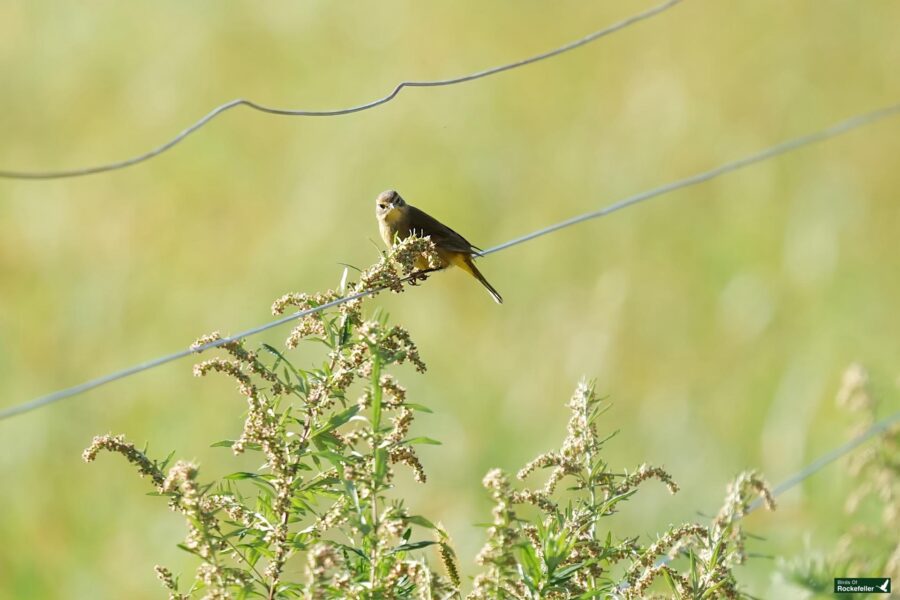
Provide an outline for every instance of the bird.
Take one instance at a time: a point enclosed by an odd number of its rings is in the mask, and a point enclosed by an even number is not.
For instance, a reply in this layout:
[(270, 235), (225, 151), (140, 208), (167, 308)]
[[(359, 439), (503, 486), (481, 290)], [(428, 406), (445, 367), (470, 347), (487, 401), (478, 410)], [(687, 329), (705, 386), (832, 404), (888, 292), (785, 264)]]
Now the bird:
[(405, 202), (396, 190), (387, 190), (377, 196), (375, 210), (381, 235), (386, 245), (391, 248), (396, 240), (402, 240), (413, 234), (423, 237), (428, 236), (434, 244), (441, 264), (439, 268), (446, 268), (450, 266), (457, 266), (477, 279), (488, 291), (496, 303), (502, 304), (503, 300), (501, 295), (486, 279), (474, 264), (473, 258), (481, 255), (480, 249), (473, 245), (458, 233), (423, 211)]

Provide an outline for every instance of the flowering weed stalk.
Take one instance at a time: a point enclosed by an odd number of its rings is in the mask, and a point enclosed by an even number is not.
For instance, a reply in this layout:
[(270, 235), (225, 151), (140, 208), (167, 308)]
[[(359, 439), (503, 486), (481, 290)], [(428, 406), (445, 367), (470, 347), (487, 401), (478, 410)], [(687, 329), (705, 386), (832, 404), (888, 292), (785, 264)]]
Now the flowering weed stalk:
[[(284, 351), (266, 345), (250, 350), (241, 340), (222, 344), (223, 355), (200, 362), (193, 368), (196, 376), (219, 373), (234, 380), (248, 410), (238, 437), (213, 444), (262, 457), (262, 466), (254, 472), (239, 471), (212, 482), (202, 482), (196, 463), (154, 459), (119, 435), (97, 436), (83, 454), (89, 463), (103, 450), (123, 455), (187, 521), (187, 535), (180, 547), (196, 556), (200, 563), (191, 581), (183, 585), (168, 568), (156, 566), (156, 573), (172, 600), (244, 598), (375, 599), (458, 599), (462, 583), (447, 533), (431, 520), (410, 512), (401, 499), (390, 496), (397, 467), (409, 468), (417, 481), (424, 483), (427, 475), (414, 447), (438, 442), (409, 434), (416, 413), (428, 409), (407, 399), (407, 392), (390, 371), (395, 365), (409, 363), (422, 373), (426, 367), (407, 331), (381, 316), (363, 314), (363, 298), (301, 318), (286, 338)], [(632, 471), (614, 472), (602, 456), (606, 440), (596, 429), (605, 407), (589, 384), (581, 383), (568, 404), (571, 415), (561, 449), (540, 455), (517, 473), (522, 482), (541, 469), (550, 471), (542, 487), (518, 489), (501, 470), (491, 470), (483, 482), (495, 503), (485, 545), (476, 559), (482, 570), (474, 577), (470, 599), (642, 598), (666, 585), (670, 596), (682, 598), (736, 598), (740, 596), (732, 569), (746, 558), (740, 520), (757, 494), (773, 505), (767, 486), (754, 472), (741, 475), (731, 487), (725, 507), (709, 526), (691, 523), (671, 527), (650, 544), (642, 544), (637, 536), (615, 536), (605, 522), (651, 478), (663, 483), (673, 495), (679, 488), (665, 469), (644, 464)], [(399, 243), (346, 290), (287, 294), (273, 302), (273, 314), (316, 307), (348, 294), (385, 288), (399, 293), (424, 278), (439, 262), (430, 239), (410, 237)], [(291, 362), (289, 352), (305, 341), (318, 341), (326, 348), (319, 366), (303, 370)], [(197, 348), (223, 338), (214, 332), (195, 341)], [(432, 551), (441, 567), (437, 572), (424, 558)], [(414, 271), (423, 258), (430, 268), (424, 272)]]
[[(455, 596), (460, 581), (446, 532), (424, 517), (410, 513), (401, 500), (390, 496), (395, 470), (400, 464), (411, 469), (416, 480), (424, 483), (426, 475), (414, 446), (438, 443), (426, 437), (410, 438), (409, 431), (416, 412), (428, 409), (408, 401), (405, 389), (390, 372), (392, 366), (408, 362), (422, 373), (426, 367), (406, 329), (390, 325), (383, 316), (365, 316), (361, 299), (343, 304), (337, 310), (307, 315), (291, 330), (285, 345), (289, 351), (305, 340), (322, 341), (328, 352), (318, 368), (302, 369), (292, 364), (286, 353), (267, 345), (250, 351), (241, 341), (222, 345), (226, 355), (205, 360), (193, 368), (197, 377), (216, 372), (234, 379), (248, 406), (244, 426), (238, 438), (217, 443), (236, 454), (259, 453), (264, 461), (256, 472), (235, 472), (218, 482), (201, 483), (197, 464), (151, 459), (122, 436), (97, 436), (83, 454), (86, 461), (93, 461), (102, 449), (123, 455), (187, 521), (188, 533), (182, 547), (200, 560), (193, 582), (183, 587), (165, 566), (155, 569), (171, 599), (204, 598), (442, 598)], [(428, 239), (410, 238), (398, 244), (379, 263), (361, 273), (350, 294), (385, 287), (398, 292), (426, 276), (412, 269), (421, 256), (432, 266), (438, 265), (433, 244)], [(337, 298), (341, 293), (331, 290), (321, 294), (287, 294), (274, 302), (272, 312), (310, 308)], [(446, 575), (431, 570), (419, 550), (434, 545)], [(222, 338), (215, 332), (196, 340), (196, 347)], [(304, 573), (301, 578), (287, 577), (289, 563), (295, 565), (289, 571)], [(429, 531), (425, 539), (413, 532)]]
[[(561, 450), (543, 453), (518, 472), (518, 479), (524, 480), (539, 469), (549, 469), (549, 475), (542, 487), (515, 489), (506, 474), (495, 468), (483, 480), (494, 502), (493, 521), (487, 532), (487, 540), (477, 559), (484, 569), (475, 579), (470, 599), (645, 598), (657, 577), (665, 581), (671, 598), (736, 598), (740, 596), (731, 568), (745, 559), (744, 536), (738, 520), (748, 511), (751, 499), (759, 493), (771, 509), (775, 506), (766, 484), (754, 473), (743, 473), (730, 488), (726, 505), (710, 525), (688, 524), (672, 527), (649, 546), (640, 545), (637, 537), (617, 537), (605, 527), (603, 519), (611, 515), (649, 479), (661, 481), (673, 495), (679, 488), (665, 469), (644, 464), (631, 472), (615, 473), (601, 456), (605, 442), (612, 436), (600, 437), (596, 425), (605, 408), (590, 384), (580, 383), (568, 405), (571, 415)], [(563, 480), (572, 480), (565, 496), (556, 491)], [(686, 572), (675, 568), (678, 561), (687, 563)], [(538, 517), (529, 520), (526, 515), (537, 511)]]

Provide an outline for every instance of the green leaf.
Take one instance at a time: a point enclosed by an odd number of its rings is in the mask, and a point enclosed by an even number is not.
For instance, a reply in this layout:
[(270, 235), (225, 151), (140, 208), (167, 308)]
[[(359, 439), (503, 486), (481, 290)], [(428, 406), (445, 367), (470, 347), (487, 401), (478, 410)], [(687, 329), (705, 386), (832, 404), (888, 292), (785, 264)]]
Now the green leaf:
[(261, 343), (261, 347), (270, 353), (281, 359), (286, 361), (280, 351), (274, 347), (267, 343)]
[(437, 528), (433, 523), (424, 517), (417, 515), (413, 515), (405, 518), (405, 522), (414, 524), (431, 529), (436, 530)]
[(236, 472), (228, 475), (224, 476), (224, 479), (231, 480), (256, 479), (260, 478), (262, 476), (256, 473), (248, 472)]
[(310, 454), (314, 458), (320, 457), (327, 460), (334, 466), (339, 468), (343, 463), (347, 462), (347, 458), (336, 452), (328, 450), (322, 450)]
[[(711, 598), (715, 598), (720, 597), (717, 592), (722, 587), (728, 582), (723, 579), (712, 585), (705, 591), (701, 597), (701, 599)], [(754, 600), (755, 597), (745, 594), (744, 596), (750, 600)]]
[(260, 554), (268, 558), (273, 558), (274, 554), (264, 543), (254, 546), (255, 550)]
[(664, 579), (674, 595), (677, 595), (679, 592), (678, 588), (670, 572), (664, 569), (662, 572)]
[(387, 470), (387, 464), (388, 452), (383, 448), (379, 448), (375, 450), (375, 477), (379, 482), (383, 480)]
[(229, 448), (233, 446), (235, 442), (234, 440), (225, 440), (213, 443), (210, 447), (227, 447)]
[(290, 522), (296, 522), (302, 519), (302, 517), (309, 513), (316, 514), (313, 508), (305, 499), (294, 497), (291, 502), (294, 508), (303, 515), (296, 515), (295, 518), (290, 519)]
[(234, 537), (241, 538), (250, 530), (244, 527), (239, 527), (226, 533), (222, 536), (224, 540), (225, 539), (234, 538)]
[(360, 409), (359, 405), (354, 405), (334, 415), (328, 420), (326, 424), (319, 428), (312, 436), (315, 437), (331, 431), (345, 424), (357, 414)]
[[(718, 542), (714, 548), (709, 561), (709, 566), (716, 566), (719, 560), (719, 555), (723, 547), (722, 542)], [(692, 560), (692, 564), (694, 559), (692, 554), (691, 556)]]
[(340, 448), (342, 444), (331, 432), (325, 431), (315, 436), (312, 441), (319, 450), (324, 450), (329, 447), (336, 448)]
[(342, 322), (342, 326), (338, 343), (341, 346), (343, 346), (350, 340), (352, 332), (352, 328), (350, 323), (348, 319), (346, 319)]
[(257, 487), (258, 487), (265, 497), (271, 500), (275, 495), (274, 487), (268, 480), (261, 478), (255, 478), (250, 480), (251, 483)]
[(345, 550), (353, 553), (363, 558), (366, 562), (370, 562), (368, 556), (361, 550), (357, 548), (344, 544), (337, 542), (330, 542), (333, 544)]
[(322, 478), (314, 479), (297, 490), (300, 492), (309, 492), (317, 489), (318, 488), (330, 486), (340, 481), (337, 477), (320, 477)]
[(586, 592), (579, 596), (578, 595), (578, 600), (589, 600), (594, 598), (603, 597), (610, 597), (606, 595), (608, 594), (610, 587), (605, 585), (604, 587), (593, 590)]
[(422, 541), (402, 544), (396, 547), (389, 551), (389, 554), (395, 554), (401, 552), (405, 552), (415, 550), (429, 546), (437, 544), (439, 542), (426, 540)]
[(699, 582), (700, 574), (698, 570), (697, 558), (692, 548), (689, 550), (690, 566), (690, 578), (692, 589), (697, 590), (699, 586)]
[(521, 560), (527, 575), (533, 580), (538, 582), (541, 578), (542, 572), (540, 562), (534, 549), (530, 544), (524, 544), (519, 547)]
[(289, 541), (293, 549), (300, 551), (306, 551), (309, 547), (308, 541), (305, 536), (301, 537), (299, 534)]
[(353, 502), (356, 513), (359, 514), (362, 512), (359, 500), (359, 495), (357, 489), (355, 485), (352, 481), (346, 480), (342, 481), (346, 492), (350, 497)]
[(382, 399), (383, 391), (380, 384), (381, 370), (381, 359), (377, 353), (373, 356), (372, 365), (371, 385), (372, 389), (372, 423), (373, 429), (377, 430), (380, 426), (382, 407)]
[(165, 471), (170, 463), (175, 453), (174, 449), (169, 455), (158, 464), (159, 471)]
[(422, 444), (433, 445), (442, 445), (442, 442), (425, 436), (419, 436), (421, 437), (412, 438), (405, 441), (405, 443), (412, 445)]
[(424, 405), (415, 403), (405, 403), (405, 406), (415, 411), (427, 413), (434, 413), (431, 409)]
[(199, 551), (195, 549), (190, 548), (184, 544), (183, 543), (179, 543), (178, 542), (177, 547), (184, 551), (196, 556), (200, 556)]
[(586, 560), (578, 563), (564, 567), (555, 573), (554, 578), (556, 580), (559, 582), (563, 582), (571, 577), (575, 572), (584, 567), (587, 564)]

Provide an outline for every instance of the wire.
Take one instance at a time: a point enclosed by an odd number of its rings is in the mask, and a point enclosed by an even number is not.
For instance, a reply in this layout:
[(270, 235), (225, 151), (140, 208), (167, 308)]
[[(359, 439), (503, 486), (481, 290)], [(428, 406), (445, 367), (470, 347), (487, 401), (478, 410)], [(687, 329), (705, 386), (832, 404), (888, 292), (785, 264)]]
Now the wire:
[(518, 61), (494, 67), (463, 76), (447, 79), (416, 81), (404, 81), (396, 85), (389, 94), (364, 104), (340, 109), (326, 110), (284, 109), (266, 106), (250, 100), (236, 99), (218, 106), (170, 140), (151, 150), (127, 159), (95, 166), (68, 170), (36, 172), (0, 170), (0, 178), (39, 180), (56, 179), (83, 176), (127, 168), (155, 157), (167, 151), (220, 115), (236, 107), (243, 106), (265, 113), (285, 116), (325, 117), (346, 115), (371, 109), (393, 100), (406, 87), (439, 87), (459, 84), (479, 79), (539, 62), (576, 49), (661, 13), (680, 3), (683, 0), (667, 0), (661, 4), (559, 47)]
[[(707, 181), (713, 178), (816, 142), (831, 138), (894, 115), (900, 112), (900, 103), (847, 119), (820, 131), (787, 141), (746, 157), (725, 164), (715, 168), (624, 199), (597, 211), (589, 212), (536, 231), (485, 250), (481, 255), (488, 255), (588, 220), (605, 216), (645, 200), (670, 192)], [(20, 404), (0, 410), (0, 420), (22, 414), (104, 385), (185, 357), (260, 333), (286, 323), (356, 299), (363, 298), (386, 289), (379, 288), (338, 299), (316, 307), (296, 312), (252, 329), (194, 348), (184, 350), (160, 357)]]
[[(873, 437), (885, 431), (895, 423), (900, 422), (900, 410), (872, 425), (864, 432), (842, 445), (828, 452), (812, 462), (795, 474), (774, 487), (771, 491), (772, 498), (779, 497), (835, 461), (849, 453)], [(758, 499), (751, 503), (746, 512), (737, 518), (744, 518), (765, 504), (762, 499)], [(655, 564), (659, 565), (668, 564), (673, 561), (670, 557), (666, 556), (659, 559)]]
[[(877, 422), (861, 434), (839, 447), (834, 449), (823, 455), (792, 476), (780, 483), (771, 490), (773, 497), (777, 497), (795, 487), (833, 462), (847, 454), (873, 437), (885, 431), (896, 422), (900, 422), (900, 410)], [(753, 512), (763, 505), (762, 499), (756, 499), (750, 506), (745, 515)]]
[(900, 103), (898, 103), (844, 120), (825, 129), (787, 141), (756, 153), (684, 179), (673, 182), (630, 197), (596, 211), (583, 214), (514, 239), (484, 251), (484, 255), (490, 254), (579, 223), (592, 219), (601, 217), (646, 200), (683, 188), (707, 181), (722, 175), (820, 141), (835, 137), (852, 130), (900, 113)]
[(115, 381), (143, 372), (179, 359), (227, 344), (265, 331), (286, 323), (356, 299), (368, 296), (382, 290), (372, 290), (337, 299), (312, 308), (296, 312), (260, 326), (252, 328), (232, 336), (226, 337), (201, 345), (159, 357), (107, 375), (32, 400), (24, 403), (0, 410), (0, 421), (85, 392)]

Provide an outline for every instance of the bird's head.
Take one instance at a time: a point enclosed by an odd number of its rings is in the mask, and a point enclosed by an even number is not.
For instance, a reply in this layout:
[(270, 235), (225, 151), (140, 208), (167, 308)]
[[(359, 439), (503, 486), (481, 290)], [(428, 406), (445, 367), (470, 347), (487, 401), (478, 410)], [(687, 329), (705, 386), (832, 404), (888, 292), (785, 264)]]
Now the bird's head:
[(399, 214), (406, 204), (402, 197), (394, 190), (388, 190), (381, 193), (376, 199), (376, 215), (379, 219), (390, 220), (392, 216)]

